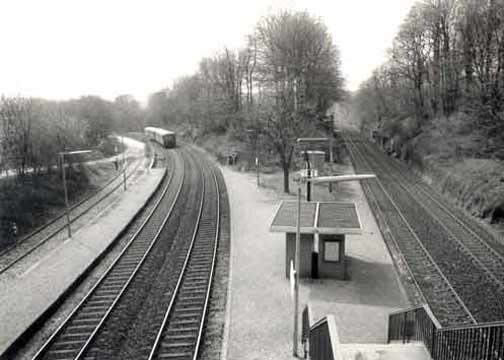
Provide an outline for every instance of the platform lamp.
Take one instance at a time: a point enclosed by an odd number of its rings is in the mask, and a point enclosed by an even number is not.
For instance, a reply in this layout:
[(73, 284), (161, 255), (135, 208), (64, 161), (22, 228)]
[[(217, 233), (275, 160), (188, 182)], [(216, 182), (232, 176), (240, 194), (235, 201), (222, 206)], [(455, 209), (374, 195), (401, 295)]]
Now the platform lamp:
[(260, 173), (259, 152), (258, 146), (259, 136), (259, 130), (257, 129), (246, 129), (247, 133), (254, 137), (254, 147), (255, 161), (256, 177), (257, 185), (259, 188), (260, 184)]
[(122, 157), (123, 169), (123, 185), (125, 192), (126, 190), (126, 170), (125, 153), (124, 140), (124, 136), (121, 136)]
[(300, 258), (300, 246), (301, 208), (301, 188), (303, 183), (334, 183), (350, 181), (357, 181), (376, 178), (376, 175), (372, 174), (351, 174), (347, 175), (327, 176), (314, 177), (302, 176), (294, 180), (298, 182), (297, 193), (296, 233), (295, 260), (294, 303), (294, 321), (293, 344), (293, 356), (298, 357), (298, 337), (299, 291), (299, 280)]
[(65, 212), (66, 212), (67, 225), (68, 235), (70, 239), (72, 236), (71, 232), (69, 203), (68, 198), (68, 194), (66, 182), (66, 173), (65, 169), (64, 156), (67, 155), (72, 155), (83, 154), (93, 152), (90, 150), (78, 150), (76, 151), (67, 151), (59, 152), (58, 155), (59, 155), (60, 161), (62, 168), (62, 175), (64, 191), (65, 203), (66, 208)]
[[(307, 178), (310, 178), (312, 173), (312, 165), (310, 162), (309, 157), (306, 146), (305, 146), (302, 152), (306, 166), (306, 174)], [(329, 140), (326, 138), (297, 138), (297, 142), (298, 146), (302, 145), (304, 143), (322, 142), (326, 142)], [(307, 201), (311, 201), (311, 189), (310, 182), (306, 182), (306, 199)]]

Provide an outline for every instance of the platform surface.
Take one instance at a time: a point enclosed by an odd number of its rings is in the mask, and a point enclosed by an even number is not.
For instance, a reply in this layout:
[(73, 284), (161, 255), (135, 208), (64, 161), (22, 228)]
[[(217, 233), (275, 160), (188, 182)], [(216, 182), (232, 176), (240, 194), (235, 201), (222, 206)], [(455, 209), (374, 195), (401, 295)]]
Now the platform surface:
[(6, 271), (0, 278), (0, 354), (4, 353), (11, 344), (64, 292), (107, 247), (128, 223), (132, 220), (139, 208), (143, 206), (162, 179), (165, 170), (151, 169), (149, 173), (145, 172), (134, 184), (130, 184), (125, 194), (116, 202), (107, 208), (91, 222), (74, 233), (72, 238), (68, 239), (30, 267), (22, 272)]
[[(280, 195), (269, 189), (257, 188), (255, 175), (238, 173), (225, 167), (223, 171), (229, 193), (231, 212), (231, 260), (229, 312), (224, 341), (224, 359), (234, 360), (279, 359), (297, 359), (292, 356), (293, 316), (293, 303), (289, 281), (285, 276), (285, 234), (270, 231), (269, 226), (282, 200), (296, 201), (294, 196)], [(347, 254), (350, 258), (350, 281), (327, 280), (302, 280), (300, 288), (300, 311), (305, 304), (310, 304), (314, 321), (328, 314), (334, 314), (341, 340), (347, 343), (384, 342), (387, 335), (387, 317), (388, 313), (407, 307), (408, 303), (400, 289), (393, 265), (358, 183), (346, 183), (339, 186), (337, 194), (349, 195), (335, 199), (339, 201), (354, 202), (360, 214), (364, 230), (362, 235), (347, 235), (352, 238), (347, 244)], [(314, 190), (316, 199), (321, 199), (324, 188), (316, 186)], [(307, 224), (313, 220), (312, 210), (307, 210)], [(297, 211), (290, 206), (290, 212)]]

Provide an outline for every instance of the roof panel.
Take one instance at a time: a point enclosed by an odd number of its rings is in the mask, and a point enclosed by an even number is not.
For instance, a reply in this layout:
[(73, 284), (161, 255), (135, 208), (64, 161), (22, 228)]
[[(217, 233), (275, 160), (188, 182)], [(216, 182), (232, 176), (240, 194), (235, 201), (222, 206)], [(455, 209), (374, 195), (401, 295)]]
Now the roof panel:
[[(357, 234), (361, 233), (361, 226), (359, 217), (354, 203), (335, 202), (307, 202), (303, 201), (301, 204), (301, 233), (345, 234)], [(279, 207), (271, 225), (270, 230), (274, 232), (296, 232), (297, 201), (283, 201)]]
[[(283, 201), (280, 206), (272, 223), (271, 227), (291, 227), (296, 228), (297, 205), (297, 201)], [(303, 201), (301, 204), (301, 222), (300, 227), (308, 229), (313, 228), (315, 219), (316, 203)], [(274, 231), (283, 231), (281, 230), (271, 230)]]
[(326, 228), (337, 228), (360, 229), (361, 225), (358, 216), (355, 205), (351, 203), (322, 202), (321, 202), (319, 206), (320, 207), (317, 227)]

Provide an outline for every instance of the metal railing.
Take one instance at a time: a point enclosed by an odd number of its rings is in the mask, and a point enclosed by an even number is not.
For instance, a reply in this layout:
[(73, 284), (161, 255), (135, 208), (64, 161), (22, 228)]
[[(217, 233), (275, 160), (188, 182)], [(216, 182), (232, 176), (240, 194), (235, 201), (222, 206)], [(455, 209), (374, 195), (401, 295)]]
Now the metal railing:
[(310, 332), (309, 338), (310, 350), (310, 359), (315, 360), (333, 360), (335, 359), (330, 337), (329, 330), (329, 325), (327, 321), (327, 318), (323, 318), (311, 327)]
[(427, 305), (393, 313), (389, 315), (388, 342), (395, 341), (400, 341), (404, 343), (411, 341), (422, 341), (428, 350), (433, 360), (504, 360), (504, 322), (500, 322), (472, 325), (453, 326), (443, 328), (431, 312)]
[[(343, 360), (339, 347), (339, 338), (334, 318), (332, 315), (328, 315), (318, 321), (314, 324), (310, 326), (310, 316), (309, 307), (306, 306), (303, 311), (302, 318), (302, 336), (304, 345), (309, 345), (309, 358), (312, 360)], [(305, 347), (305, 352), (304, 357), (307, 358), (307, 348)]]

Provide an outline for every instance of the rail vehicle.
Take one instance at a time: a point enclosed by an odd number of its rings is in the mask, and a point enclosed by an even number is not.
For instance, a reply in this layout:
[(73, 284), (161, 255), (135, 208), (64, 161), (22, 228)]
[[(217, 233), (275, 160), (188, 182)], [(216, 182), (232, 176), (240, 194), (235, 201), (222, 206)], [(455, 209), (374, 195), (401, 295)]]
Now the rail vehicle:
[(176, 136), (174, 132), (165, 129), (153, 127), (145, 127), (144, 132), (146, 136), (149, 140), (154, 141), (160, 144), (166, 148), (174, 148), (176, 145)]

